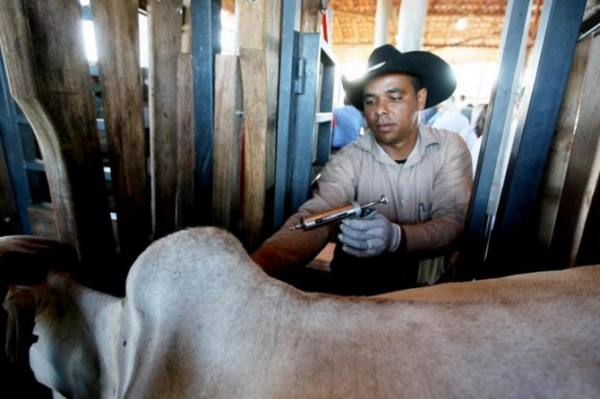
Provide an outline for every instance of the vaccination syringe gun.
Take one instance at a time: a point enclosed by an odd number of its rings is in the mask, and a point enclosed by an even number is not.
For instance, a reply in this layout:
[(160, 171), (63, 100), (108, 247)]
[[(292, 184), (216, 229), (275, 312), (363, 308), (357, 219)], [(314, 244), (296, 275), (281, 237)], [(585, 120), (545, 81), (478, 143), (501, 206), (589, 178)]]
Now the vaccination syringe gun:
[(310, 216), (301, 218), (300, 222), (294, 226), (290, 227), (289, 230), (300, 229), (309, 230), (329, 224), (343, 219), (353, 217), (360, 218), (364, 218), (375, 215), (376, 211), (373, 207), (378, 204), (387, 204), (389, 199), (383, 194), (379, 200), (361, 205), (356, 200), (338, 207), (323, 211)]

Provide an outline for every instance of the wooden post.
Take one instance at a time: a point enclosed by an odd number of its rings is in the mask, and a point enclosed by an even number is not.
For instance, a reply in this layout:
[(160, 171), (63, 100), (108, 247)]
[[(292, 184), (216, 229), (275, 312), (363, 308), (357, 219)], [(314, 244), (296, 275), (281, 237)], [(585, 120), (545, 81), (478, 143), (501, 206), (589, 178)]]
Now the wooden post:
[(242, 155), (242, 138), (243, 104), (241, 78), (238, 56), (217, 55), (215, 61), (215, 92), (219, 94), (215, 99), (215, 117), (213, 187), (213, 223), (226, 229), (233, 233), (238, 234), (240, 220), (239, 219), (240, 193), (241, 182), (240, 175)]
[(81, 9), (78, 1), (67, 1), (49, 2), (45, 0), (32, 0), (25, 2), (17, 0), (5, 0), (0, 3), (0, 39), (8, 73), (12, 95), (31, 123), (41, 150), (53, 205), (58, 237), (62, 242), (72, 245), (78, 252), (81, 259), (98, 264), (114, 254), (114, 242), (93, 105), (89, 66), (85, 57), (81, 35)]
[[(584, 80), (588, 63), (591, 40), (585, 40), (578, 45), (575, 51), (574, 58), (562, 103), (555, 134), (552, 142), (542, 185), (540, 191), (540, 198), (538, 232), (540, 243), (547, 249), (551, 249), (556, 221), (570, 158), (582, 101), (582, 96), (584, 89)], [(561, 241), (554, 244), (562, 246), (567, 243)], [(566, 226), (560, 226), (562, 230)]]
[(596, 89), (600, 84), (600, 37), (596, 36), (591, 41), (581, 98), (581, 106), (576, 127), (575, 134), (559, 208), (552, 243), (556, 255), (552, 260), (572, 267), (575, 262), (594, 195), (598, 188), (600, 172), (600, 138), (598, 134), (600, 130), (600, 114), (598, 110), (598, 99)]
[(149, 20), (149, 38), (150, 48), (149, 81), (150, 156), (151, 164), (151, 190), (154, 240), (174, 231), (176, 218), (177, 158), (177, 83), (178, 59), (181, 46), (182, 5), (181, 0), (148, 0), (147, 5)]
[(265, 220), (267, 201), (267, 192), (272, 190), (274, 179), (274, 160), (276, 129), (276, 119), (279, 70), (280, 12), (281, 4), (279, 0), (255, 1), (238, 1), (240, 63), (243, 86), (245, 119), (244, 138), (244, 160), (243, 226), (246, 244), (251, 249), (256, 248), (261, 243), (266, 226), (271, 223)]
[(138, 0), (95, 0), (92, 5), (98, 55), (98, 63), (103, 105), (105, 127), (109, 149), (112, 184), (116, 205), (118, 232), (121, 253), (129, 265), (148, 245), (151, 235), (151, 225), (149, 199), (147, 188), (146, 151), (146, 141), (144, 135), (143, 111), (139, 55)]
[(194, 209), (194, 193), (195, 187), (194, 180), (196, 163), (194, 115), (193, 70), (191, 50), (191, 15), (190, 0), (185, 0), (184, 5), (184, 23), (182, 27), (181, 52), (178, 58), (177, 89), (177, 184), (176, 221), (176, 229), (187, 227), (195, 224)]

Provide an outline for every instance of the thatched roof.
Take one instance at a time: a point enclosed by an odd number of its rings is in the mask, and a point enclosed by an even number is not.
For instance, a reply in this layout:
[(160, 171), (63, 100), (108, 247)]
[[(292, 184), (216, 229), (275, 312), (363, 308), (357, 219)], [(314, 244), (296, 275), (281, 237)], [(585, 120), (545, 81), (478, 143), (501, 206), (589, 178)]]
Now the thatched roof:
[[(427, 14), (425, 22), (422, 49), (435, 52), (451, 63), (466, 61), (491, 61), (497, 58), (506, 10), (507, 0), (429, 0)], [(339, 60), (348, 62), (352, 59), (365, 60), (373, 48), (374, 42), (375, 19), (377, 0), (331, 0), (329, 6), (333, 12), (333, 36), (332, 45)], [(389, 25), (389, 42), (394, 44), (398, 29), (398, 20), (401, 0), (392, 0), (392, 10)], [(535, 0), (532, 9), (532, 13), (529, 46), (533, 46), (543, 0)], [(456, 24), (461, 18), (466, 22), (466, 27), (463, 31), (456, 29)]]

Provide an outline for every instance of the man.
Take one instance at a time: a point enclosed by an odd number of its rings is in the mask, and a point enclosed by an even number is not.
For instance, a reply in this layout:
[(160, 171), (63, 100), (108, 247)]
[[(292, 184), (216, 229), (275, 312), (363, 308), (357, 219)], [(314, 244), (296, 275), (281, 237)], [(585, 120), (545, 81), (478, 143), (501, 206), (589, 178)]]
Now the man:
[[(448, 259), (463, 229), (472, 186), (472, 170), (470, 153), (460, 135), (419, 124), (419, 112), (443, 101), (451, 96), (457, 84), (454, 75), (448, 63), (431, 53), (419, 51), (401, 53), (389, 44), (374, 50), (369, 58), (366, 73), (359, 79), (352, 81), (342, 78), (343, 87), (351, 103), (364, 113), (368, 127), (364, 135), (338, 152), (323, 169), (312, 198), (251, 256), (270, 275), (293, 283), (305, 265), (311, 261), (330, 240), (338, 239), (331, 266), (332, 285), (322, 290), (349, 295), (369, 295), (426, 284), (432, 284), (447, 278), (450, 269)], [(378, 199), (385, 194), (390, 203), (377, 205), (377, 214), (371, 219), (346, 219), (339, 223), (307, 231), (300, 229), (288, 230), (303, 217), (353, 201), (363, 204)]]

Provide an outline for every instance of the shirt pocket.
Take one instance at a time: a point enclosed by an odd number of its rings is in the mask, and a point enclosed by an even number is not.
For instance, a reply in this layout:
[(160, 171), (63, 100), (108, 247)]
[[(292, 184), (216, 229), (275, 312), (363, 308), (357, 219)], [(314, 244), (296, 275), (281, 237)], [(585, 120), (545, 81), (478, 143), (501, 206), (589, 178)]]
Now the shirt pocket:
[(427, 206), (423, 203), (419, 203), (418, 210), (418, 222), (424, 222), (430, 220), (430, 210), (428, 206)]

